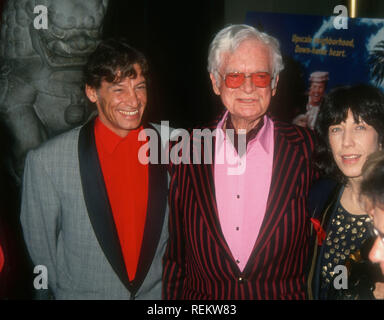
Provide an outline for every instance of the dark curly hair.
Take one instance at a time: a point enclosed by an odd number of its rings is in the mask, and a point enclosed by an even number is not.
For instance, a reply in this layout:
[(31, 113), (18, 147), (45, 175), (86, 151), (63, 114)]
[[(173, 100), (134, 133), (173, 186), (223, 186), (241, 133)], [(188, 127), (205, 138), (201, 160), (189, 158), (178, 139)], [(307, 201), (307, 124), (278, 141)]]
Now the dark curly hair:
[(126, 77), (137, 77), (136, 72), (133, 66), (137, 64), (140, 66), (142, 73), (147, 81), (148, 75), (148, 63), (144, 55), (134, 48), (130, 46), (124, 38), (120, 38), (116, 39), (109, 39), (101, 41), (94, 52), (90, 54), (87, 62), (84, 68), (84, 80), (85, 84), (95, 89), (99, 89), (103, 80), (110, 82), (117, 82)]
[(334, 88), (325, 98), (321, 104), (319, 113), (315, 125), (315, 130), (318, 140), (318, 144), (315, 150), (314, 157), (314, 163), (318, 170), (327, 177), (331, 177), (343, 183), (346, 183), (346, 178), (337, 166), (334, 160), (329, 143), (329, 137), (328, 132), (331, 125), (339, 124), (347, 119), (348, 114), (348, 110), (351, 110), (355, 121), (362, 120), (375, 129), (379, 137), (379, 141), (383, 146), (384, 138), (384, 96), (380, 89), (369, 85), (363, 85), (346, 86)]

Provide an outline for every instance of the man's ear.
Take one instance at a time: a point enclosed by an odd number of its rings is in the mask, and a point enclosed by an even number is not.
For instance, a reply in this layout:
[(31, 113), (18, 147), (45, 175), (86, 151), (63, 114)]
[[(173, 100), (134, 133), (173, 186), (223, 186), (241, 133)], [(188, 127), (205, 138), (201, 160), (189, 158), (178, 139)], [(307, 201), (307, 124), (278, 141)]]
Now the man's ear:
[(210, 77), (212, 84), (213, 88), (213, 92), (214, 91), (216, 95), (220, 95), (220, 90), (218, 86), (218, 82), (217, 84), (216, 79), (213, 74), (214, 73), (210, 73)]
[(273, 97), (276, 93), (276, 90), (279, 79), (279, 75), (276, 75), (275, 79), (273, 79), (273, 83), (274, 85), (272, 89), (272, 95)]
[(98, 98), (97, 94), (97, 90), (95, 88), (91, 87), (88, 85), (86, 85), (85, 88), (85, 92), (88, 98), (92, 103), (96, 103), (96, 102)]

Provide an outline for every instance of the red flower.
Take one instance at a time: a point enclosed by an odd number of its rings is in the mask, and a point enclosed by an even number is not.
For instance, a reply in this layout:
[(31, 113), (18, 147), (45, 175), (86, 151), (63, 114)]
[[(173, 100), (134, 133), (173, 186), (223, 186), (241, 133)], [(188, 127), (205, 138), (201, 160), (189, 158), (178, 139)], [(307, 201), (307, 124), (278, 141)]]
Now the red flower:
[(323, 241), (326, 237), (326, 234), (324, 230), (321, 225), (320, 221), (318, 219), (312, 218), (311, 217), (311, 221), (313, 225), (315, 230), (317, 233), (318, 244), (321, 245), (322, 245)]

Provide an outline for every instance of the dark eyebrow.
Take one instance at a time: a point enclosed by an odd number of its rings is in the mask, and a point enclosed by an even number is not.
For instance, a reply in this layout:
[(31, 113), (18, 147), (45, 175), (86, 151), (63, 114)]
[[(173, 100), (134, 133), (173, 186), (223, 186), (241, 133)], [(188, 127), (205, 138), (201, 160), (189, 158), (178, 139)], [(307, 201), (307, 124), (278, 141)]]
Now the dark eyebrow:
[[(122, 82), (115, 82), (117, 83), (111, 82), (113, 83), (109, 83), (108, 88), (108, 89), (112, 89), (117, 87), (121, 87), (124, 86), (120, 83)], [(135, 87), (143, 84), (146, 84), (147, 82), (144, 78), (143, 80), (135, 85)]]
[(141, 84), (146, 84), (146, 80), (144, 80), (140, 82), (135, 85), (136, 86), (143, 85)]
[(121, 87), (121, 84), (119, 83), (110, 83), (112, 84), (108, 85), (108, 89), (109, 88)]

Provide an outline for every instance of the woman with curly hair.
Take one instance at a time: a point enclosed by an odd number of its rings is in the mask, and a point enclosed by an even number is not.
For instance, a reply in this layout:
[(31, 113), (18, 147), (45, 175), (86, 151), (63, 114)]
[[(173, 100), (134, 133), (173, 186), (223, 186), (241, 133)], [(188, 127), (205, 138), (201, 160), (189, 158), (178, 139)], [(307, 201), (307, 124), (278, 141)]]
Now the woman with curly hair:
[[(309, 272), (309, 297), (316, 299), (367, 299), (380, 297), (382, 293), (375, 289), (376, 282), (381, 279), (376, 277), (376, 273), (371, 270), (367, 273), (366, 264), (360, 264), (361, 260), (370, 245), (373, 235), (370, 231), (370, 218), (362, 207), (360, 201), (360, 186), (362, 178), (362, 168), (369, 155), (381, 149), (384, 142), (384, 97), (380, 90), (374, 87), (365, 85), (334, 88), (324, 100), (319, 112), (315, 126), (315, 130), (319, 140), (316, 149), (315, 162), (319, 170), (328, 179), (322, 179), (313, 186), (309, 195), (309, 208), (312, 218), (313, 227), (311, 231), (313, 235), (318, 232), (313, 244), (313, 257)], [(338, 285), (340, 270), (348, 270), (348, 290), (344, 284), (341, 289)]]

